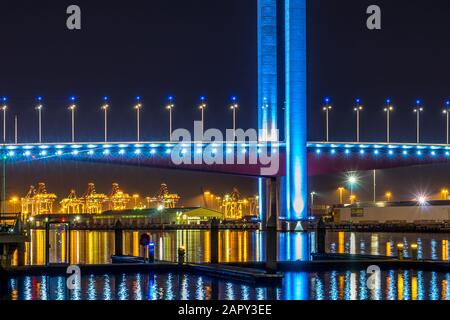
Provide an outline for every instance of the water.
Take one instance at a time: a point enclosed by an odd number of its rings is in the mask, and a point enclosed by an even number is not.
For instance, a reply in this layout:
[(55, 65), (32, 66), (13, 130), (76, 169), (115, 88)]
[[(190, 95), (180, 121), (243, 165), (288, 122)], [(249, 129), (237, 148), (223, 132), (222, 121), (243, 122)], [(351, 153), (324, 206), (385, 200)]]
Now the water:
[[(449, 246), (450, 234), (408, 234), (386, 233), (360, 233), (328, 232), (327, 237), (327, 251), (333, 253), (350, 253), (393, 256), (397, 255), (396, 249), (397, 243), (404, 243), (404, 257), (410, 256), (410, 244), (418, 244), (418, 258), (449, 261)], [(184, 231), (147, 232), (156, 244), (155, 255), (158, 260), (176, 261), (177, 249), (181, 246), (186, 246), (186, 258), (188, 262), (208, 262), (210, 253), (209, 231), (204, 231), (182, 230)], [(114, 253), (114, 233), (110, 231), (70, 231), (70, 264), (103, 264), (111, 262), (111, 257)], [(222, 231), (219, 236), (219, 259), (223, 262), (237, 262), (264, 261), (264, 244), (265, 236), (264, 232), (254, 231)], [(279, 260), (285, 261), (308, 260), (310, 252), (314, 252), (314, 234), (298, 233), (279, 233)], [(27, 265), (43, 265), (45, 261), (45, 232), (41, 230), (34, 230), (31, 234), (31, 243), (27, 244), (25, 260)], [(68, 234), (63, 231), (53, 230), (50, 234), (50, 261), (56, 263), (68, 262), (69, 257), (68, 240)], [(141, 254), (139, 243), (140, 235), (145, 231), (130, 231), (124, 233), (124, 254), (137, 256)]]
[[(373, 291), (366, 285), (369, 277), (365, 271), (287, 272), (280, 288), (258, 287), (191, 274), (162, 273), (115, 275), (83, 275), (80, 290), (68, 291), (65, 276), (36, 276), (17, 277), (9, 279), (8, 291), (0, 298), (10, 300), (448, 300), (450, 296), (450, 273), (445, 273), (403, 270), (383, 271), (374, 283), (380, 285)], [(419, 258), (449, 261), (448, 243), (450, 234), (413, 234), (328, 232), (326, 243), (327, 251), (334, 253), (351, 253), (395, 256), (397, 243), (404, 243), (404, 255), (409, 257), (411, 244), (418, 244)], [(114, 233), (107, 231), (73, 231), (69, 234), (63, 230), (56, 229), (50, 232), (50, 262), (69, 262), (73, 264), (97, 264), (110, 263), (114, 250)], [(187, 248), (187, 262), (208, 262), (210, 252), (209, 241), (209, 231), (185, 231), (148, 232), (156, 245), (156, 259), (176, 262), (176, 252), (181, 245)], [(219, 236), (219, 255), (222, 262), (264, 261), (264, 232), (254, 231), (222, 231)], [(309, 253), (314, 251), (314, 234), (300, 233), (279, 233), (279, 261), (309, 260)], [(45, 231), (33, 230), (31, 236), (31, 242), (26, 247), (26, 264), (31, 265), (42, 265), (45, 261)], [(140, 255), (139, 239), (143, 231), (124, 232), (124, 254)]]
[(416, 271), (394, 271), (382, 272), (379, 280), (380, 288), (373, 290), (369, 290), (366, 284), (368, 275), (363, 271), (357, 272), (333, 272), (308, 273), (304, 272), (286, 273), (282, 287), (276, 288), (253, 287), (245, 284), (219, 280), (197, 275), (185, 274), (149, 274), (105, 275), (101, 276), (87, 275), (82, 277), (80, 289), (73, 291), (66, 290), (66, 278), (56, 276), (20, 277), (10, 279), (9, 288), (3, 299), (12, 300), (448, 300), (450, 296), (450, 274)]

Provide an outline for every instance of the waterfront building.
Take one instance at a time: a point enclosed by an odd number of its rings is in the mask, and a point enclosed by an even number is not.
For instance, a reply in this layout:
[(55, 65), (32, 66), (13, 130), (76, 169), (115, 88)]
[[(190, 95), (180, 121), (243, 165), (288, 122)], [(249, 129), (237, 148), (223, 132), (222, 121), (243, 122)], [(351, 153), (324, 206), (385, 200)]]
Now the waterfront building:
[(334, 207), (332, 210), (334, 221), (338, 223), (370, 223), (374, 224), (385, 223), (408, 224), (439, 223), (450, 223), (450, 201), (438, 200), (421, 203), (416, 201), (394, 202), (362, 203), (358, 203), (351, 205)]

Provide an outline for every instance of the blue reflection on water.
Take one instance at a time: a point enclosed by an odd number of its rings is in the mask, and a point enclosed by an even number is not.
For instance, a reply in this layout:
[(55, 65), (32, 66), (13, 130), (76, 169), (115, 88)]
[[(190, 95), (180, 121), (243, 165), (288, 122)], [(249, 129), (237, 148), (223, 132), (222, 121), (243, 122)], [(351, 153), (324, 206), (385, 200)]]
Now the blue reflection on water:
[(377, 281), (378, 287), (374, 290), (370, 290), (367, 286), (368, 275), (365, 270), (349, 271), (314, 272), (287, 272), (282, 286), (278, 288), (260, 287), (189, 274), (153, 274), (103, 275), (99, 276), (87, 275), (82, 277), (80, 290), (71, 291), (65, 288), (65, 277), (48, 276), (26, 277), (13, 278), (9, 283), (9, 299), (32, 300), (56, 300), (60, 299), (83, 300), (95, 299), (108, 300), (163, 300), (182, 299), (209, 300), (213, 299), (234, 300), (340, 300), (395, 300), (400, 299), (409, 300), (413, 299), (426, 300), (448, 300), (450, 296), (450, 273), (392, 270), (382, 273)]

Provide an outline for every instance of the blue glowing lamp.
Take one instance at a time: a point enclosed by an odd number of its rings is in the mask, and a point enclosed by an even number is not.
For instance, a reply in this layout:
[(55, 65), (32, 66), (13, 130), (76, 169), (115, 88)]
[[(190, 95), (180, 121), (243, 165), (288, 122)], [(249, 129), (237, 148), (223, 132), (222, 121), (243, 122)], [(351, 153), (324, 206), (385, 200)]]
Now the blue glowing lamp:
[(450, 106), (450, 101), (446, 101), (446, 105), (447, 107)]
[(44, 99), (43, 98), (42, 96), (38, 96), (37, 99), (38, 102), (40, 102)]
[(416, 100), (416, 105), (419, 106), (421, 105), (421, 100)]
[(141, 101), (141, 97), (139, 96), (138, 95), (135, 99), (137, 100), (135, 101), (139, 101), (137, 102)]
[(390, 100), (392, 99), (387, 99), (386, 102), (387, 105), (390, 105), (392, 101)]
[(357, 98), (356, 101), (357, 104), (360, 104), (361, 100), (362, 99)]
[(237, 97), (236, 96), (232, 96), (231, 99), (232, 102), (236, 102), (237, 101)]
[(201, 96), (200, 99), (201, 102), (204, 102), (206, 100), (205, 96)]
[(168, 99), (169, 102), (171, 102), (175, 99), (174, 98), (173, 96), (169, 96)]
[(2, 96), (2, 101), (5, 102), (7, 102), (8, 99), (5, 95), (3, 98)]
[(108, 96), (104, 96), (103, 99), (105, 102), (109, 101), (109, 97)]
[(71, 96), (70, 99), (70, 101), (75, 102), (76, 101), (76, 97), (75, 96)]
[(330, 98), (326, 97), (324, 100), (326, 104), (329, 104), (330, 102)]

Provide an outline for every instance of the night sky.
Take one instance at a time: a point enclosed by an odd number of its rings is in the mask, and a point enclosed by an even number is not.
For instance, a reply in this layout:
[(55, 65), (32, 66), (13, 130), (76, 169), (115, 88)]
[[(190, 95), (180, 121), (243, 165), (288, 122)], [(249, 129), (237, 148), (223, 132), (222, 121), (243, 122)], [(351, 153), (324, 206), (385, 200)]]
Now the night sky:
[[(0, 95), (9, 96), (8, 125), (8, 139), (13, 142), (13, 115), (19, 117), (19, 142), (36, 142), (38, 126), (35, 97), (44, 96), (44, 141), (70, 141), (70, 115), (67, 109), (69, 95), (78, 96), (76, 119), (78, 141), (100, 141), (103, 137), (102, 97), (106, 95), (111, 98), (110, 127), (110, 140), (135, 140), (135, 125), (134, 96), (142, 96), (144, 102), (142, 136), (146, 140), (166, 140), (168, 135), (168, 115), (164, 107), (167, 95), (175, 95), (174, 126), (188, 128), (201, 116), (196, 106), (200, 95), (208, 97), (206, 126), (224, 129), (231, 126), (231, 113), (228, 107), (230, 95), (238, 95), (240, 102), (238, 125), (244, 128), (255, 127), (257, 118), (256, 0), (196, 0), (62, 1), (5, 1), (0, 2)], [(337, 0), (309, 0), (309, 58), (308, 119), (310, 140), (322, 140), (324, 136), (324, 119), (321, 109), (322, 98), (329, 95), (334, 105), (331, 121), (331, 140), (355, 140), (354, 98), (361, 98), (365, 107), (362, 117), (362, 139), (368, 141), (385, 140), (385, 116), (382, 105), (388, 96), (392, 99), (396, 108), (392, 118), (392, 141), (415, 142), (415, 117), (411, 109), (418, 98), (423, 101), (425, 110), (422, 123), (423, 142), (445, 142), (445, 123), (441, 112), (445, 101), (450, 95), (450, 3), (444, 0), (397, 0), (393, 1)], [(99, 191), (107, 192), (112, 181), (119, 181), (128, 192), (156, 193), (161, 182), (167, 182), (171, 189), (190, 199), (196, 196), (202, 188), (224, 193), (237, 186), (250, 196), (256, 192), (254, 180), (242, 178), (93, 164), (60, 163), (52, 162), (18, 166), (8, 170), (8, 192), (23, 195), (27, 186), (43, 180), (48, 182), (50, 189), (62, 195), (74, 186), (82, 193), (88, 181), (96, 181)], [(411, 185), (438, 190), (450, 178), (449, 165), (435, 168), (390, 170), (380, 174), (380, 194), (388, 188), (400, 197), (408, 198)], [(342, 181), (341, 175), (314, 178), (310, 183), (320, 194), (329, 195)], [(366, 7), (377, 3), (382, 9), (382, 31), (369, 31), (366, 27)], [(66, 8), (73, 3), (82, 8), (82, 31), (66, 30)], [(361, 184), (361, 196), (370, 198), (370, 180)]]

